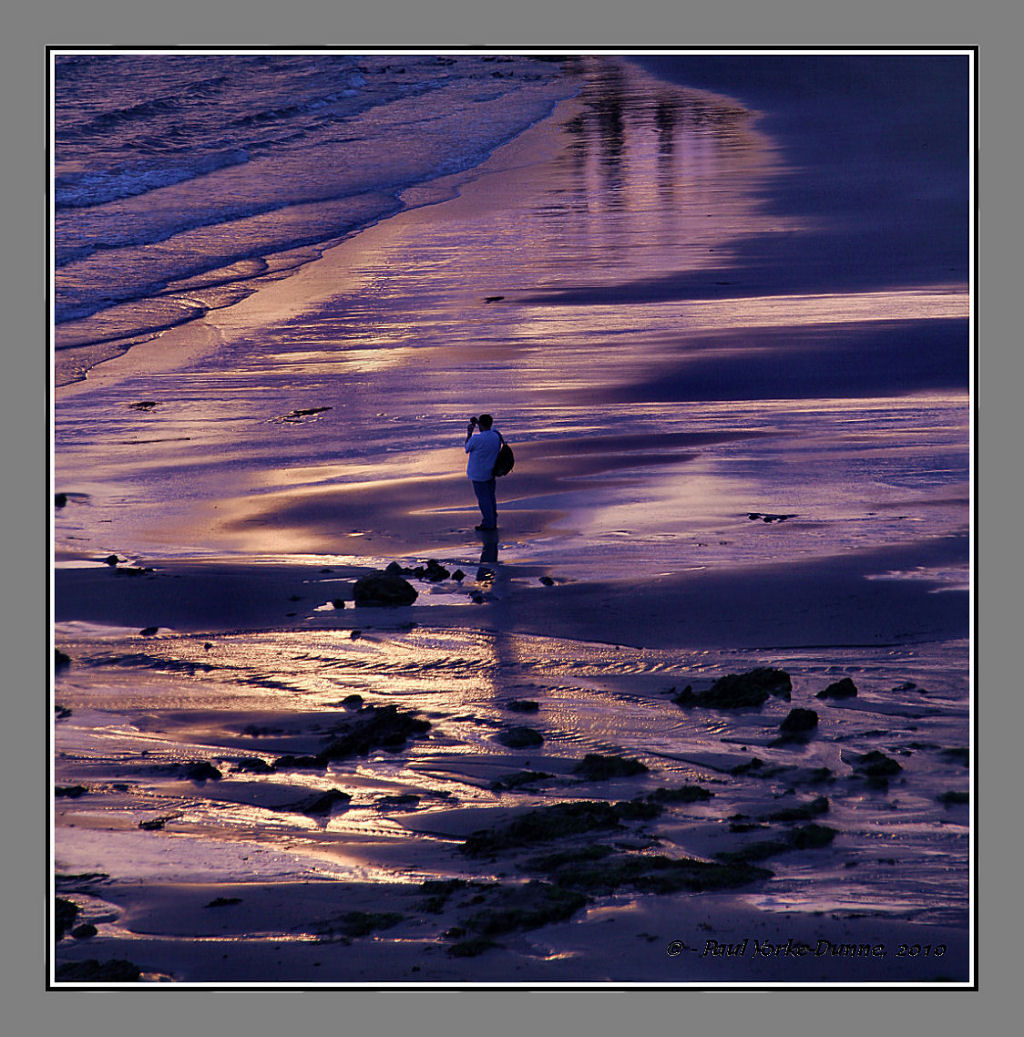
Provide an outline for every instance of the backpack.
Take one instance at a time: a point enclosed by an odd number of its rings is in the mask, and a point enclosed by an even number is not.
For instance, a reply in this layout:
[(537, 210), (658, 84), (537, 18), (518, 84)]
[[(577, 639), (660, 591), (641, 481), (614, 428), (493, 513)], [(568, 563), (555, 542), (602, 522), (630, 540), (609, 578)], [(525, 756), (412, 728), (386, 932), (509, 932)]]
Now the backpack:
[(512, 470), (514, 466), (515, 460), (513, 452), (511, 448), (504, 439), (499, 431), (498, 435), (501, 442), (501, 446), (495, 461), (493, 473), (495, 477), (499, 477), (509, 474)]

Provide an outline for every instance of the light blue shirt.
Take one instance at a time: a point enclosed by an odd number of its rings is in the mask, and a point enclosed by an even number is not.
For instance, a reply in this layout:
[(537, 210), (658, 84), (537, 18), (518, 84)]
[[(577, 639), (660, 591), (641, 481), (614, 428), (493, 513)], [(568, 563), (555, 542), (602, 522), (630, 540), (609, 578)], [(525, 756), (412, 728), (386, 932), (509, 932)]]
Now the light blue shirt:
[(465, 451), (470, 455), (467, 467), (467, 476), (474, 481), (489, 481), (493, 476), (493, 470), (501, 445), (501, 440), (497, 432), (493, 429), (485, 431), (478, 431), (465, 442)]

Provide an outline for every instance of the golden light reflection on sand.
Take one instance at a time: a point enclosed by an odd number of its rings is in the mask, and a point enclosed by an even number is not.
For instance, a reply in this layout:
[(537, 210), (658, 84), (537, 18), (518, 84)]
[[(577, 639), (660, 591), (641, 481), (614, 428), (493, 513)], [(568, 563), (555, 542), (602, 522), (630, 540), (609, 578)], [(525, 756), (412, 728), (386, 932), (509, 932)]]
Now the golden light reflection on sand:
[[(462, 838), (514, 807), (546, 802), (541, 792), (503, 792), (490, 787), (494, 778), (526, 767), (550, 773), (558, 800), (630, 795), (659, 786), (696, 782), (715, 790), (709, 805), (692, 804), (662, 817), (657, 826), (660, 853), (708, 857), (728, 834), (724, 820), (737, 811), (765, 810), (763, 779), (724, 780), (744, 752), (804, 767), (843, 768), (833, 742), (823, 739), (796, 748), (771, 745), (771, 729), (790, 703), (765, 707), (772, 714), (691, 716), (667, 699), (666, 688), (683, 680), (705, 680), (729, 664), (711, 653), (585, 645), (541, 636), (421, 628), (372, 632), (353, 642), (342, 631), (282, 632), (218, 637), (211, 656), (199, 638), (165, 637), (149, 646), (153, 659), (215, 661), (185, 683), (179, 668), (106, 664), (106, 686), (63, 687), (61, 698), (75, 708), (59, 729), (58, 780), (86, 779), (94, 791), (87, 799), (59, 802), (61, 868), (162, 882), (237, 882), (327, 879), (377, 884), (377, 894), (474, 868), (479, 881), (494, 881), (487, 862), (470, 863), (456, 852)], [(962, 853), (963, 828), (950, 821), (935, 828), (933, 797), (904, 798), (898, 815), (881, 798), (833, 784), (828, 822), (844, 831), (844, 853), (863, 864), (845, 895), (836, 896), (833, 871), (823, 880), (819, 863), (780, 857), (772, 890), (740, 894), (760, 908), (888, 911), (895, 902), (948, 911), (943, 873), (949, 852)], [(263, 774), (235, 770), (232, 761), (255, 754), (272, 761), (281, 751), (280, 738), (297, 736), (315, 743), (344, 714), (338, 700), (353, 691), (377, 706), (392, 703), (431, 720), (430, 734), (399, 749), (334, 763), (324, 773), (287, 770)], [(918, 737), (947, 745), (959, 722), (955, 704), (963, 695), (955, 671), (939, 658), (923, 669), (914, 654), (882, 648), (857, 675), (867, 712), (836, 708), (827, 719), (841, 734), (875, 737), (879, 710), (894, 708), (892, 691), (911, 669), (945, 707), (922, 709), (914, 689), (895, 695), (920, 729)], [(651, 774), (598, 785), (577, 779), (571, 769), (586, 751), (639, 755), (652, 769)], [(923, 893), (881, 885), (875, 860), (898, 830)], [(777, 660), (797, 672), (802, 695), (820, 686), (841, 652), (794, 652)], [(526, 723), (544, 733), (543, 747), (512, 752), (497, 742), (496, 734), (511, 723)], [(213, 760), (224, 774), (218, 781), (183, 781), (166, 765), (199, 757)], [(334, 788), (350, 794), (350, 803), (322, 817), (302, 813), (301, 800)], [(107, 714), (114, 737), (82, 756), (79, 736), (97, 728), (92, 709)], [(505, 708), (512, 697), (537, 699), (540, 711), (526, 718)], [(945, 766), (924, 753), (903, 762), (917, 774)], [(404, 794), (418, 798), (403, 809), (379, 810), (384, 798)], [(138, 821), (159, 815), (170, 818), (160, 832), (139, 831)], [(145, 922), (135, 918), (125, 928), (144, 933)], [(288, 681), (274, 676), (286, 660)], [(293, 939), (314, 930), (296, 926)]]
[[(401, 341), (402, 335), (393, 331), (391, 335), (379, 337), (376, 341), (365, 336), (347, 341), (335, 349), (327, 348), (316, 351), (292, 351), (274, 354), (261, 359), (261, 364), (265, 360), (272, 364), (279, 375), (327, 376), (343, 377), (350, 374), (372, 374), (399, 367), (410, 362), (416, 350), (396, 345), (396, 340)], [(414, 330), (410, 326), (407, 337), (413, 338)], [(238, 376), (243, 376), (248, 372), (240, 371)], [(421, 362), (425, 358), (421, 356), (416, 359)]]
[[(680, 335), (700, 331), (723, 329), (800, 326), (903, 320), (967, 318), (971, 301), (967, 293), (956, 289), (923, 289), (919, 290), (813, 295), (765, 296), (701, 300), (598, 304), (582, 307), (548, 304), (536, 307), (511, 326), (516, 337), (549, 341), (579, 336), (630, 333), (649, 335), (670, 327)], [(600, 351), (608, 347), (601, 341)]]

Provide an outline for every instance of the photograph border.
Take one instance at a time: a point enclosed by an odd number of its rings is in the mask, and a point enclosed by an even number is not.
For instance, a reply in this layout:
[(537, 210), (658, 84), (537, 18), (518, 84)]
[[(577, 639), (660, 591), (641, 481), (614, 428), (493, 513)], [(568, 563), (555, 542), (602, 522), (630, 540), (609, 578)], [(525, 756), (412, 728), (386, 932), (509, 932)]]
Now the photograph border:
[[(741, 46), (508, 47), (495, 45), (403, 46), (371, 46), (359, 47), (254, 45), (250, 46), (176, 45), (159, 46), (106, 44), (98, 46), (47, 46), (47, 236), (46, 263), (49, 273), (45, 300), (48, 343), (47, 399), (50, 433), (47, 457), (51, 502), (54, 494), (54, 413), (55, 407), (52, 299), (54, 238), (53, 163), (54, 61), (62, 54), (290, 54), (466, 54), (639, 56), (852, 54), (926, 54), (970, 57), (971, 247), (969, 274), (970, 314), (970, 462), (971, 466), (970, 539), (970, 742), (971, 825), (968, 884), (970, 889), (970, 977), (967, 981), (868, 983), (668, 983), (586, 982), (573, 983), (377, 982), (276, 983), (264, 980), (234, 983), (187, 981), (159, 985), (160, 990), (205, 991), (260, 990), (335, 991), (589, 991), (676, 991), (793, 992), (978, 990), (979, 928), (977, 854), (979, 792), (978, 772), (979, 732), (976, 655), (979, 632), (977, 574), (979, 512), (977, 459), (979, 415), (976, 380), (979, 360), (977, 261), (979, 237), (979, 46), (892, 45), (861, 47), (839, 45)], [(47, 535), (50, 567), (46, 590), (46, 606), (50, 621), (49, 665), (46, 716), (48, 740), (46, 820), (49, 843), (47, 850), (47, 990), (104, 989), (155, 989), (154, 985), (134, 983), (56, 981), (53, 912), (55, 889), (53, 794), (55, 664), (53, 562), (54, 526), (51, 508)]]

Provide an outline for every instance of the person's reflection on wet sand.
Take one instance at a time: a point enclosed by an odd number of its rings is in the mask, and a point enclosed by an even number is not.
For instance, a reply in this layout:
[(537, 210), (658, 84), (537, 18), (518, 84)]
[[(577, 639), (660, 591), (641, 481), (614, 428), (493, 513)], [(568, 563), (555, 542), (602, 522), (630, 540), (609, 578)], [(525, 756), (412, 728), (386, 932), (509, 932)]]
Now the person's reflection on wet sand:
[(497, 564), (498, 559), (499, 536), (497, 531), (481, 531), (481, 537), (483, 544), (479, 566), (476, 577), (478, 582), (493, 581), (496, 574), (496, 569), (491, 567), (490, 563)]

